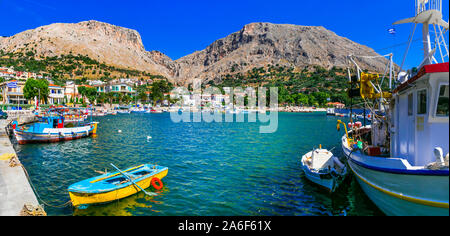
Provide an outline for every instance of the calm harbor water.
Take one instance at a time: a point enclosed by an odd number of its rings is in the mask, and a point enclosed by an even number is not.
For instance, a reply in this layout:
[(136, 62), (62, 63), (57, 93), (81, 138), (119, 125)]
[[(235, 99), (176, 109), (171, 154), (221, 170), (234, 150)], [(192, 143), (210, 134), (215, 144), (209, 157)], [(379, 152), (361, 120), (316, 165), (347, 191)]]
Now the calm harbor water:
[(300, 165), (300, 156), (321, 144), (325, 148), (330, 149), (334, 147), (333, 154), (342, 157), (339, 141), (343, 132), (336, 132), (336, 117), (328, 117), (323, 113), (279, 113), (279, 123), (277, 132), (270, 134), (259, 134), (260, 123), (247, 122), (219, 123), (175, 123), (171, 121), (169, 112), (161, 114), (123, 114), (94, 118), (100, 122), (97, 137), (58, 143), (44, 144), (15, 145), (19, 158), (26, 168), (38, 193), (44, 201), (53, 205), (63, 204), (70, 199), (66, 187), (81, 180), (99, 175), (96, 171), (112, 170), (110, 162), (123, 169), (144, 163), (154, 163), (169, 167), (168, 175), (163, 179), (164, 187), (156, 196), (150, 197), (141, 192), (127, 198), (107, 204), (92, 206), (84, 210), (74, 209), (70, 206), (65, 208), (45, 207), (48, 215), (200, 215), (204, 216), (265, 215), (382, 215), (376, 207), (363, 193), (353, 176), (349, 176), (337, 192), (330, 194), (310, 182), (305, 178)]

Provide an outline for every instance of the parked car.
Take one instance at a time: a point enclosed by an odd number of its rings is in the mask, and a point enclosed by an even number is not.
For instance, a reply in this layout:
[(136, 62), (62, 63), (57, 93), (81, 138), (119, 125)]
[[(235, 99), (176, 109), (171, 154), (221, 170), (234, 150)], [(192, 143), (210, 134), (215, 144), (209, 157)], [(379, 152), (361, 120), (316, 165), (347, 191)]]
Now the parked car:
[(0, 108), (0, 119), (7, 119), (8, 115), (5, 111), (4, 113)]

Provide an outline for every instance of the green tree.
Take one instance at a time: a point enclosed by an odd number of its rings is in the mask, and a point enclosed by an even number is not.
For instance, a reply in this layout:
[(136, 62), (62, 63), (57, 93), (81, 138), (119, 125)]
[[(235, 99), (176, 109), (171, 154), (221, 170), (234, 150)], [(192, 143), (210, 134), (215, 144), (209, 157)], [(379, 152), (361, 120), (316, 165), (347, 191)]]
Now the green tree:
[(99, 95), (98, 95), (96, 100), (97, 100), (98, 103), (103, 104), (108, 100), (107, 97), (108, 96), (104, 93), (99, 93)]
[(113, 101), (114, 103), (115, 94), (114, 92), (110, 92), (106, 93), (106, 98), (109, 102), (109, 103), (112, 107)]
[(318, 105), (322, 106), (326, 104), (327, 103), (327, 99), (331, 97), (330, 96), (328, 93), (324, 92), (315, 92), (311, 94), (313, 95), (311, 96), (315, 97), (316, 101), (317, 101)]
[(149, 100), (148, 99), (147, 90), (148, 90), (146, 86), (140, 86), (136, 88), (137, 95), (137, 99), (141, 101), (141, 102)]
[(164, 100), (164, 93), (167, 93), (173, 89), (173, 85), (164, 80), (159, 80), (161, 81), (155, 81), (152, 85), (151, 90), (150, 88), (151, 95), (152, 96), (150, 96), (153, 102), (153, 105), (156, 105), (156, 102), (159, 100)]
[(128, 104), (132, 101), (132, 97), (130, 95), (126, 94), (127, 95), (123, 95), (122, 100), (122, 101), (124, 104)]
[(296, 103), (299, 104), (304, 105), (308, 105), (309, 103), (308, 95), (301, 93), (299, 93), (296, 98)]
[(308, 104), (312, 106), (318, 106), (319, 104), (316, 98), (311, 94), (309, 94), (308, 97)]
[(41, 79), (36, 80), (31, 78), (27, 80), (23, 89), (23, 93), (25, 98), (29, 100), (39, 96), (40, 94), (41, 101), (47, 101), (47, 99), (49, 94), (49, 90), (48, 86), (49, 84), (47, 80)]
[(86, 90), (86, 95), (85, 95), (88, 99), (90, 103), (95, 103), (96, 100), (98, 95), (97, 89), (93, 87), (87, 87)]
[(84, 104), (84, 100), (86, 93), (86, 87), (84, 86), (79, 86), (77, 89), (79, 94), (83, 95), (82, 96), (82, 100)]

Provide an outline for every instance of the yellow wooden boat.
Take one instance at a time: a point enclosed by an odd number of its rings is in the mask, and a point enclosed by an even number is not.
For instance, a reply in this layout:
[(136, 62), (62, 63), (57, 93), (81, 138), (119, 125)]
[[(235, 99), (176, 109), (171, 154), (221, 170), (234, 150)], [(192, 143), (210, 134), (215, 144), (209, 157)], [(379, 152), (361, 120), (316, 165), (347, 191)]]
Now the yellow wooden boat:
[[(78, 207), (101, 203), (105, 203), (127, 197), (151, 186), (153, 181), (158, 181), (160, 185), (153, 184), (154, 187), (162, 186), (160, 180), (166, 176), (169, 168), (161, 166), (148, 164), (143, 164), (138, 166), (130, 168), (121, 172), (120, 171), (116, 172), (108, 173), (81, 181), (69, 186), (68, 190), (71, 200), (73, 206)], [(124, 176), (125, 173), (128, 176)]]

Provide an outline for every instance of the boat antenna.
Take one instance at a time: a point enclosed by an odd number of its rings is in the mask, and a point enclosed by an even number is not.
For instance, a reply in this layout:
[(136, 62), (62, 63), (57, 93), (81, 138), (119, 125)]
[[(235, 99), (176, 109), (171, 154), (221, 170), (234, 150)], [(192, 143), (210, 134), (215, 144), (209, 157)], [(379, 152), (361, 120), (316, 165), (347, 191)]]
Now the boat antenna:
[[(393, 25), (408, 23), (414, 23), (412, 32), (410, 33), (409, 42), (405, 52), (399, 72), (402, 72), (403, 66), (412, 41), (412, 40), (417, 24), (422, 24), (423, 51), (424, 51), (423, 59), (418, 69), (425, 65), (442, 62), (449, 58), (449, 50), (444, 36), (449, 29), (449, 23), (443, 20), (442, 9), (442, 0), (415, 0), (415, 16), (394, 22)], [(435, 55), (436, 51), (439, 51), (440, 57), (440, 62), (436, 59)], [(430, 34), (430, 26), (431, 24), (434, 30), (434, 35)], [(434, 41), (432, 40), (432, 36), (434, 37)]]

